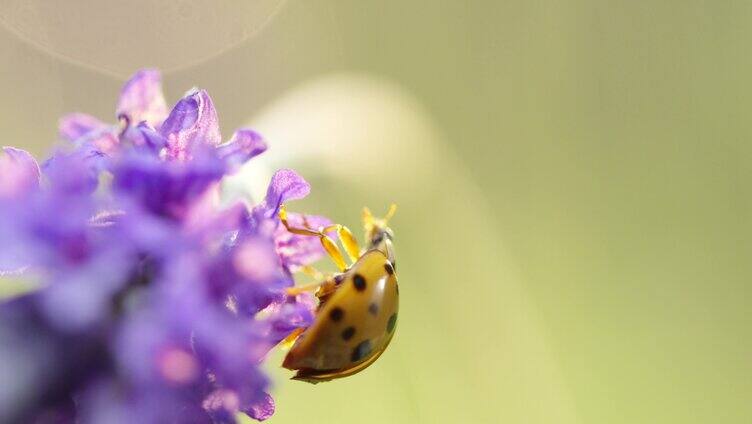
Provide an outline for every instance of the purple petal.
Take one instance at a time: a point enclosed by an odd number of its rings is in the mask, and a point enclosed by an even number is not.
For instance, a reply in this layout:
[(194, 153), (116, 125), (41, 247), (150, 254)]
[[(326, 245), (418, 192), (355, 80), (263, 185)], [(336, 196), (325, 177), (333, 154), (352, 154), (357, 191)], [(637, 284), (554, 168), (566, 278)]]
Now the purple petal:
[(273, 177), (265, 199), (267, 203), (275, 205), (275, 210), (282, 203), (291, 200), (302, 199), (310, 193), (310, 184), (294, 171), (289, 169), (281, 169), (275, 173)]
[(263, 152), (267, 149), (267, 145), (261, 135), (250, 129), (242, 129), (235, 132), (231, 140), (227, 143), (218, 147), (217, 152), (220, 158), (222, 158), (228, 166), (230, 172), (236, 171), (247, 161)]
[(239, 411), (240, 401), (239, 397), (234, 391), (222, 389), (218, 389), (206, 396), (202, 402), (202, 407), (212, 418), (215, 423), (235, 423), (235, 414)]
[(87, 144), (72, 152), (58, 152), (44, 163), (43, 168), (45, 174), (52, 187), (59, 192), (76, 193), (92, 193), (98, 186), (99, 174), (105, 165), (105, 155), (94, 146)]
[(232, 297), (234, 301), (234, 308), (239, 315), (252, 317), (275, 301), (281, 301), (285, 298), (284, 289), (293, 285), (293, 278), (280, 265), (273, 241), (265, 237), (253, 236), (249, 237), (241, 237), (231, 249), (224, 251), (223, 255), (216, 258), (210, 269), (210, 279), (212, 286), (212, 292), (218, 294), (222, 298)]
[[(18, 201), (12, 201), (0, 206), (0, 273), (28, 266), (32, 271), (44, 269), (51, 270), (45, 279), (48, 284), (52, 279), (59, 281), (68, 278), (69, 272), (82, 271), (94, 253), (100, 251), (100, 244), (94, 239), (105, 234), (104, 229), (91, 234), (90, 219), (94, 211), (94, 205), (87, 192), (79, 189), (71, 190), (71, 180), (50, 182), (52, 189), (39, 191)], [(57, 164), (59, 170), (68, 178), (75, 179), (70, 173), (85, 169), (80, 160), (74, 160), (72, 172), (65, 172), (65, 165), (61, 163)], [(120, 248), (123, 244), (116, 244), (101, 253), (111, 253)], [(104, 278), (95, 277), (100, 283)], [(111, 271), (108, 276), (115, 274)]]
[(263, 421), (267, 419), (273, 415), (275, 411), (275, 404), (273, 399), (268, 393), (263, 393), (263, 397), (249, 407), (243, 409), (242, 411), (252, 418), (259, 421)]
[(173, 423), (214, 424), (213, 420), (194, 400), (182, 393), (152, 386), (141, 386), (135, 389), (123, 389), (130, 386), (115, 378), (109, 378), (88, 383), (83, 392), (75, 396), (77, 412), (76, 423), (99, 423), (118, 424), (141, 423)]
[(219, 194), (218, 185), (215, 190), (213, 190), (194, 203), (193, 207), (189, 210), (184, 220), (184, 227), (187, 232), (208, 237), (212, 237), (217, 234), (221, 234), (225, 235), (235, 230), (247, 220), (249, 211), (244, 203), (237, 203), (230, 206), (223, 210), (219, 210)]
[(160, 132), (168, 141), (168, 157), (172, 159), (186, 159), (191, 157), (194, 150), (207, 146), (216, 147), (221, 143), (221, 135), (219, 129), (217, 114), (211, 99), (205, 90), (195, 90), (190, 92), (178, 102), (160, 128)]
[(74, 113), (65, 116), (60, 119), (58, 127), (59, 137), (64, 140), (71, 142), (75, 141), (87, 134), (96, 130), (102, 130), (110, 127), (98, 119), (90, 115), (82, 113)]
[(113, 166), (112, 172), (114, 177), (113, 188), (120, 194), (126, 195), (139, 204), (142, 208), (160, 216), (183, 219), (213, 184), (217, 182), (222, 178), (224, 171), (224, 165), (215, 158), (208, 156), (201, 156), (187, 162), (175, 162), (163, 161), (149, 153), (124, 155)]
[(271, 218), (275, 217), (281, 204), (289, 200), (301, 199), (308, 195), (310, 191), (310, 184), (305, 181), (302, 177), (295, 172), (289, 169), (281, 169), (274, 174), (271, 181), (264, 201), (254, 208), (254, 215), (258, 217)]
[[(244, 279), (254, 282), (275, 280), (283, 276), (275, 252), (274, 246), (267, 238), (258, 237), (245, 240), (235, 247), (234, 251), (233, 263), (235, 272)], [(234, 275), (233, 282), (237, 285), (242, 282), (242, 279)]]
[(127, 128), (121, 137), (128, 142), (133, 145), (140, 148), (146, 148), (156, 155), (166, 146), (167, 140), (158, 132), (147, 123), (143, 122), (135, 126), (131, 126)]
[(167, 115), (167, 109), (161, 86), (161, 76), (159, 71), (151, 69), (145, 69), (137, 72), (125, 84), (122, 90), (117, 106), (117, 117), (124, 116), (128, 118), (133, 126), (143, 121), (154, 127), (158, 127)]
[(0, 153), (0, 198), (11, 198), (34, 189), (39, 186), (40, 172), (39, 167), (35, 159), (27, 152), (23, 150), (11, 147), (3, 147)]
[(28, 240), (29, 238), (24, 230), (25, 224), (24, 220), (27, 216), (19, 202), (13, 201), (3, 203), (0, 198), (0, 240), (3, 240), (0, 244), (0, 276), (22, 274), (28, 267), (32, 263), (35, 256), (35, 246)]
[[(58, 269), (57, 274), (46, 289), (39, 292), (39, 307), (52, 326), (64, 332), (75, 332), (93, 328), (108, 319), (113, 295), (127, 283), (130, 270), (129, 256), (121, 252), (113, 252), (113, 247), (93, 246), (94, 241), (90, 238), (78, 241), (74, 258), (67, 258), (69, 263), (74, 259), (73, 267), (64, 270)], [(57, 254), (67, 253), (62, 246), (55, 246), (61, 251)], [(60, 240), (61, 245), (66, 241)], [(94, 280), (98, 284), (91, 284)]]
[(269, 325), (268, 332), (268, 339), (271, 345), (274, 346), (291, 334), (295, 329), (311, 326), (315, 318), (315, 312), (317, 303), (312, 294), (305, 293), (293, 298), (287, 298), (285, 301), (273, 304), (263, 311), (270, 317), (263, 321)]
[(39, 412), (31, 422), (38, 423), (65, 424), (73, 424), (77, 423), (75, 405), (72, 399), (70, 401), (58, 406), (53, 406)]

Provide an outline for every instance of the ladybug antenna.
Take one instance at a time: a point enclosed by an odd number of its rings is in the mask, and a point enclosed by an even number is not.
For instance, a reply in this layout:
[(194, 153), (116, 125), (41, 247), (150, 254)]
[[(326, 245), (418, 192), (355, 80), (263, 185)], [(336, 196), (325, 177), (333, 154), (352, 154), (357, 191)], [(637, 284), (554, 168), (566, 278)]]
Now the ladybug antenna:
[(385, 227), (388, 222), (394, 215), (395, 214), (397, 209), (397, 205), (394, 203), (392, 203), (389, 208), (383, 220)]
[(395, 213), (397, 208), (396, 204), (392, 203), (390, 206), (385, 216), (381, 218), (374, 217), (372, 213), (369, 208), (365, 207), (363, 208), (362, 215), (363, 224), (367, 234), (369, 238), (376, 229), (382, 230), (386, 228), (389, 220), (393, 217)]
[(366, 231), (370, 231), (373, 228), (375, 219), (370, 210), (368, 207), (364, 207), (362, 213), (362, 220)]

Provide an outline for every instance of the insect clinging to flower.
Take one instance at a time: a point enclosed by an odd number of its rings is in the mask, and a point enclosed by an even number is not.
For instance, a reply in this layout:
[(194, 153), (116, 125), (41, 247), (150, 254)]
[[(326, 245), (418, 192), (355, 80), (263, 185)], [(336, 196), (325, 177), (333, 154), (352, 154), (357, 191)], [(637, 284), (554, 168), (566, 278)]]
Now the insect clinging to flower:
[[(327, 253), (341, 271), (327, 278), (311, 267), (304, 267), (303, 271), (315, 278), (317, 283), (288, 289), (288, 295), (295, 295), (314, 289), (319, 302), (315, 319), (312, 325), (291, 335), (290, 339), (298, 338), (284, 359), (283, 367), (297, 371), (293, 379), (316, 383), (349, 376), (359, 372), (371, 365), (386, 349), (394, 335), (398, 313), (399, 290), (397, 282), (392, 230), (387, 225), (397, 208), (393, 203), (383, 218), (374, 217), (368, 208), (364, 208), (362, 216), (365, 231), (366, 247), (361, 250), (356, 239), (348, 228), (338, 224), (320, 228), (294, 227), (289, 224), (284, 204), (280, 209), (279, 217), (286, 229), (294, 234), (318, 237)], [(348, 266), (342, 253), (335, 242), (326, 234), (335, 232), (351, 264)]]

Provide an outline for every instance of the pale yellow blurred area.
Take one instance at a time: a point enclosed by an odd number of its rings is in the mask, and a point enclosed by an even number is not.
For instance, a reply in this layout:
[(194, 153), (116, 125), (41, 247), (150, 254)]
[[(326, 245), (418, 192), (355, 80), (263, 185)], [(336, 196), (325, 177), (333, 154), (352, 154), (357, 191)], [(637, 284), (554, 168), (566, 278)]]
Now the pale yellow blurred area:
[[(0, 2), (0, 126), (3, 142), (44, 154), (55, 139), (57, 117), (70, 111), (85, 111), (112, 121), (117, 93), (126, 75), (143, 65), (165, 68), (165, 89), (171, 102), (195, 84), (208, 90), (215, 101), (226, 136), (239, 125), (255, 125), (270, 141), (268, 157), (249, 167), (233, 185), (257, 193), (275, 167), (295, 167), (314, 185), (310, 198), (290, 205), (291, 210), (325, 214), (356, 229), (363, 204), (379, 212), (394, 200), (400, 207), (394, 219), (401, 290), (401, 309), (396, 338), (374, 366), (349, 379), (313, 386), (285, 379), (291, 374), (273, 368), (278, 411), (270, 422), (383, 423), (743, 423), (752, 421), (751, 261), (752, 121), (747, 116), (752, 104), (752, 5), (748, 2), (664, 1), (362, 1), (311, 0), (210, 2), (190, 1), (116, 3), (85, 1), (53, 2), (8, 0)], [(269, 360), (272, 367), (281, 361), (281, 351)]]

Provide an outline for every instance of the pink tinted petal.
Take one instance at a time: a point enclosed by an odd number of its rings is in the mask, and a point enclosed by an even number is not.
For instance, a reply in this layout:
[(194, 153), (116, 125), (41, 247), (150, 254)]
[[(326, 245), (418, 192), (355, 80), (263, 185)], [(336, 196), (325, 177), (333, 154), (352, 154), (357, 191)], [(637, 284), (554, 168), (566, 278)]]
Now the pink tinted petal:
[(182, 347), (163, 347), (155, 360), (157, 369), (161, 377), (168, 382), (179, 385), (183, 385), (188, 384), (196, 380), (199, 374), (200, 366), (195, 356)]
[(113, 154), (119, 148), (119, 139), (113, 128), (115, 127), (109, 127), (101, 131), (95, 131), (86, 136), (86, 138), (96, 150), (104, 154), (109, 155)]
[(237, 391), (224, 388), (219, 388), (208, 394), (203, 400), (201, 406), (212, 418), (214, 422), (221, 423), (235, 422), (235, 413), (242, 412), (254, 419), (261, 421), (265, 420), (272, 416), (275, 410), (274, 401), (270, 395), (261, 391), (254, 393), (248, 393), (247, 391), (242, 395)]
[(207, 146), (216, 147), (221, 143), (221, 136), (219, 128), (217, 114), (211, 99), (205, 90), (195, 90), (190, 92), (178, 102), (160, 128), (160, 132), (168, 141), (168, 157), (172, 159), (185, 159), (191, 157), (193, 151)]
[(40, 170), (37, 161), (27, 152), (23, 150), (11, 147), (3, 147), (0, 153), (0, 198), (11, 198), (38, 187), (40, 178)]
[(229, 167), (230, 172), (234, 172), (247, 161), (263, 152), (267, 149), (267, 145), (261, 135), (250, 129), (242, 129), (235, 132), (231, 140), (227, 143), (218, 147), (217, 152), (220, 158), (222, 158)]
[(216, 389), (205, 397), (202, 402), (202, 408), (212, 417), (212, 421), (216, 423), (226, 423), (235, 422), (235, 416), (237, 412), (241, 411), (241, 399), (236, 391), (227, 389)]
[(81, 145), (88, 144), (93, 146), (102, 153), (109, 154), (115, 151), (119, 144), (115, 126), (106, 124), (94, 117), (83, 113), (75, 113), (64, 116), (59, 122), (59, 137), (63, 140)]
[(102, 130), (108, 128), (109, 126), (91, 115), (80, 113), (74, 113), (65, 116), (60, 119), (58, 127), (59, 137), (66, 141), (75, 141), (95, 130)]
[(273, 399), (268, 393), (263, 393), (263, 396), (257, 401), (253, 404), (248, 407), (243, 408), (243, 412), (252, 418), (259, 421), (263, 421), (267, 419), (273, 415), (275, 411), (275, 404)]
[(117, 106), (117, 116), (126, 116), (130, 121), (131, 125), (136, 125), (143, 121), (154, 127), (158, 127), (167, 115), (167, 108), (163, 94), (161, 84), (161, 76), (158, 70), (149, 69), (145, 69), (137, 72), (127, 81), (123, 87)]
[(233, 264), (237, 273), (246, 279), (253, 281), (269, 281), (278, 277), (280, 273), (279, 260), (276, 256), (274, 250), (266, 239), (257, 238), (249, 240), (238, 246), (233, 258)]

